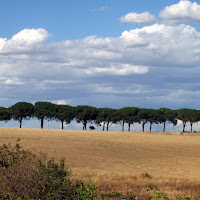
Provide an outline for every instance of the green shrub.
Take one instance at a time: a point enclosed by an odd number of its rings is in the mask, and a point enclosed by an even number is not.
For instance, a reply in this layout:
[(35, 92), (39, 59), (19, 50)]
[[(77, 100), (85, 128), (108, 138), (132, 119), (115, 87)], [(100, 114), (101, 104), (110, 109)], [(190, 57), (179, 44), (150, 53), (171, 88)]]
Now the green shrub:
[(99, 200), (101, 197), (98, 193), (98, 188), (93, 184), (86, 185), (83, 183), (82, 183), (77, 187), (76, 194), (76, 199), (79, 200), (93, 200), (98, 198)]
[(166, 193), (162, 192), (158, 189), (154, 190), (156, 191), (153, 191), (154, 196), (150, 196), (147, 200), (169, 200), (168, 196), (167, 198), (168, 195)]
[[(171, 200), (169, 199), (167, 194), (163, 192), (158, 189), (154, 190), (153, 191), (153, 196), (148, 197), (148, 199), (146, 200)], [(196, 199), (188, 197), (182, 198), (184, 197), (180, 197), (177, 199), (175, 200), (194, 200)]]
[(31, 200), (79, 200), (96, 199), (98, 196), (97, 191), (97, 187), (93, 185), (85, 185), (79, 181), (75, 181), (71, 180), (70, 175), (71, 174), (65, 167), (65, 163), (63, 159), (58, 163), (55, 162), (54, 159), (49, 160), (43, 157), (39, 157), (34, 154), (29, 150), (25, 150), (17, 143), (13, 148), (10, 144), (6, 145), (0, 146), (0, 195), (1, 193), (0, 199), (17, 200), (27, 199)]

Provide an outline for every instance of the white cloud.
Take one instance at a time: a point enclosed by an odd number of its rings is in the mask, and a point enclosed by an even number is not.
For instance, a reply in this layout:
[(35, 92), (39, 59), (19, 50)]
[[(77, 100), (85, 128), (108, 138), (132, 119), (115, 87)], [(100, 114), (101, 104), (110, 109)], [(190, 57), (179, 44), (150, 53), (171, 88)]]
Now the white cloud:
[(124, 64), (116, 68), (116, 65), (111, 67), (104, 67), (94, 68), (90, 68), (86, 70), (85, 69), (86, 74), (93, 75), (105, 74), (106, 75), (120, 75), (124, 76), (134, 74), (141, 74), (148, 73), (149, 70), (147, 66), (133, 66), (128, 64)]
[(0, 38), (0, 51), (2, 49), (6, 42), (6, 38)]
[[(172, 26), (165, 24), (153, 24), (153, 25), (135, 29), (128, 31), (124, 31), (120, 37), (112, 38), (101, 38), (93, 36), (78, 40), (74, 40), (59, 42), (44, 42), (49, 35), (46, 30), (31, 29), (30, 33), (34, 33), (34, 41), (26, 36), (27, 30), (16, 34), (14, 43), (13, 38), (9, 39), (0, 38), (0, 44), (3, 43), (3, 48), (0, 48), (0, 85), (1, 93), (0, 98), (8, 97), (13, 99), (37, 101), (41, 99), (58, 103), (82, 104), (108, 106), (124, 106), (132, 105), (144, 107), (162, 105), (166, 102), (166, 108), (170, 104), (181, 106), (187, 103), (192, 103), (196, 98), (200, 102), (198, 90), (200, 82), (198, 75), (200, 72), (200, 33), (194, 27), (187, 25), (182, 25)], [(176, 96), (177, 91), (191, 91), (191, 93), (184, 93)], [(21, 33), (25, 34), (24, 39)], [(180, 100), (185, 98), (185, 102)], [(188, 78), (189, 80), (183, 81)]]
[(160, 17), (161, 17), (167, 22), (171, 24), (191, 23), (196, 22), (200, 22), (200, 5), (195, 2), (193, 3), (187, 0), (183, 0), (178, 3), (179, 4), (173, 4), (175, 5), (168, 6), (163, 10), (160, 13)]
[[(24, 76), (29, 76), (48, 81), (45, 83), (60, 84), (67, 84), (66, 80), (70, 82), (74, 77), (81, 76), (86, 72), (93, 70), (95, 73), (102, 74), (103, 72), (115, 75), (141, 74), (146, 73), (150, 70), (149, 66), (155, 65), (155, 62), (159, 62), (159, 65), (164, 65), (168, 66), (169, 64), (178, 65), (190, 63), (190, 65), (196, 65), (199, 61), (198, 52), (200, 52), (200, 33), (196, 31), (196, 29), (191, 26), (186, 25), (172, 26), (161, 24), (155, 24), (150, 26), (146, 26), (142, 28), (123, 32), (121, 37), (117, 38), (99, 38), (95, 36), (89, 37), (81, 40), (67, 41), (56, 43), (44, 43), (44, 40), (49, 33), (45, 33), (43, 39), (38, 39), (39, 43), (27, 43), (22, 52), (19, 52), (21, 45), (10, 46), (8, 45), (12, 39), (4, 41), (6, 48), (0, 49), (0, 62), (1, 66), (0, 71), (0, 76), (10, 75), (19, 77)], [(58, 75), (56, 79), (54, 74)]]
[(151, 23), (156, 21), (156, 17), (148, 12), (145, 12), (140, 14), (133, 12), (127, 14), (126, 15), (121, 17), (120, 20), (121, 22), (125, 22), (138, 24), (142, 24)]
[(44, 42), (50, 35), (45, 29), (40, 28), (38, 29), (25, 29), (21, 31), (8, 40), (7, 38), (0, 38), (0, 50), (2, 50), (4, 52), (12, 50), (24, 51), (25, 50), (27, 51), (26, 47), (30, 48), (32, 45), (36, 45)]
[(24, 45), (30, 45), (34, 43), (38, 43), (43, 42), (46, 38), (50, 36), (45, 29), (40, 28), (38, 29), (25, 29), (21, 31), (15, 35), (14, 35), (10, 41), (11, 42), (16, 42), (17, 44)]
[(137, 33), (139, 32), (131, 31), (124, 31), (122, 34), (121, 38), (123, 39), (123, 44), (128, 47), (128, 46), (130, 47), (139, 46), (137, 47), (142, 46), (140, 47), (148, 46), (149, 44), (148, 40), (144, 37), (143, 37), (139, 34)]

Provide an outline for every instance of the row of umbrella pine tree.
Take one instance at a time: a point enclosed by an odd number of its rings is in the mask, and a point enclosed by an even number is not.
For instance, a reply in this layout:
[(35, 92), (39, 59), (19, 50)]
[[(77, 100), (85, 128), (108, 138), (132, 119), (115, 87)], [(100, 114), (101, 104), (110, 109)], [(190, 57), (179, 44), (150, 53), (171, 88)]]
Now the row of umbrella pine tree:
[[(103, 132), (106, 128), (107, 132), (110, 124), (122, 124), (122, 131), (124, 131), (125, 122), (128, 126), (128, 131), (132, 130), (131, 129), (131, 125), (135, 123), (139, 123), (142, 127), (143, 133), (145, 129), (145, 124), (150, 123), (149, 131), (152, 131), (152, 124), (163, 124), (163, 132), (165, 132), (166, 122), (172, 123), (174, 126), (177, 124), (177, 120), (181, 120), (183, 124), (183, 132), (185, 132), (186, 123), (190, 123), (190, 131), (192, 132), (193, 124), (200, 121), (200, 110), (190, 109), (185, 108), (177, 110), (173, 110), (165, 108), (155, 109), (151, 109), (132, 107), (125, 107), (120, 109), (104, 108), (98, 108), (90, 106), (81, 105), (74, 107), (67, 105), (59, 105), (48, 102), (39, 101), (34, 104), (26, 102), (19, 102), (12, 106), (8, 108), (0, 107), (0, 121), (7, 121), (13, 119), (18, 120), (21, 128), (22, 126), (22, 121), (25, 119), (30, 119), (31, 117), (35, 117), (41, 121), (41, 130), (44, 124), (44, 119), (49, 120), (56, 120), (60, 121), (62, 125), (62, 130), (64, 127), (64, 123), (69, 124), (72, 120), (76, 119), (77, 122), (83, 124), (83, 130), (87, 130), (87, 124), (90, 122), (98, 126), (102, 126)], [(96, 129), (92, 124), (89, 129)]]

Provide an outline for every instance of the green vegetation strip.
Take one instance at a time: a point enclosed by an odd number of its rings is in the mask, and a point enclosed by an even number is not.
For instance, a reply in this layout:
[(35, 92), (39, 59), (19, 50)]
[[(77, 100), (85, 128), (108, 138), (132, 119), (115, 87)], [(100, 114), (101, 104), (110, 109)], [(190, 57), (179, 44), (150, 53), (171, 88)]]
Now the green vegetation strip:
[[(67, 105), (58, 105), (48, 102), (44, 102), (40, 101), (35, 103), (35, 105), (25, 102), (19, 102), (9, 108), (0, 107), (0, 121), (7, 121), (11, 119), (18, 120), (21, 128), (22, 128), (22, 121), (25, 119), (30, 119), (31, 117), (35, 117), (39, 119), (41, 123), (41, 128), (45, 127), (44, 126), (44, 119), (49, 120), (55, 120), (60, 121), (63, 129), (64, 127), (64, 123), (69, 124), (74, 118), (79, 123), (83, 123), (83, 130), (87, 130), (88, 121), (97, 126), (102, 126), (102, 130), (109, 130), (109, 125), (114, 123), (115, 124), (122, 124), (122, 131), (124, 131), (124, 125), (127, 124), (129, 132), (131, 129), (131, 125), (135, 123), (139, 123), (142, 127), (142, 131), (144, 132), (146, 123), (150, 123), (149, 131), (151, 132), (153, 124), (163, 124), (163, 132), (165, 132), (166, 126), (166, 122), (171, 123), (175, 126), (177, 124), (177, 120), (181, 120), (183, 125), (182, 133), (186, 132), (185, 131), (186, 123), (190, 123), (190, 132), (193, 132), (193, 124), (200, 121), (200, 110), (190, 109), (185, 108), (177, 110), (173, 110), (165, 108), (155, 109), (151, 109), (132, 107), (125, 107), (120, 109), (102, 108), (97, 108), (90, 106), (78, 106), (74, 107)], [(91, 130), (95, 129), (95, 125), (89, 125)]]

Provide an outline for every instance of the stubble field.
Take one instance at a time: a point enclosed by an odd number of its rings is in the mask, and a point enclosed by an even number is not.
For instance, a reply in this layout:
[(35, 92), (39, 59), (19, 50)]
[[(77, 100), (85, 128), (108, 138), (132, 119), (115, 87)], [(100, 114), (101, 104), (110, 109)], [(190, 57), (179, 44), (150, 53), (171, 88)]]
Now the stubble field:
[[(97, 184), (101, 193), (107, 195), (111, 192), (136, 195), (140, 200), (145, 198), (152, 192), (147, 192), (147, 187), (157, 188), (168, 193), (170, 197), (185, 196), (192, 196), (200, 199), (200, 135), (196, 134), (186, 134), (182, 135), (175, 133), (158, 133), (118, 132), (87, 131), (71, 130), (53, 130), (2, 128), (0, 130), (0, 144), (8, 143), (15, 144), (19, 137), (21, 146), (34, 152), (41, 152), (46, 153), (49, 158), (54, 158), (57, 160), (64, 158), (67, 166), (72, 172), (72, 177), (88, 182), (92, 180), (93, 183)], [(145, 178), (141, 178), (141, 173), (147, 173), (152, 176), (152, 179)]]

